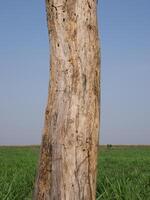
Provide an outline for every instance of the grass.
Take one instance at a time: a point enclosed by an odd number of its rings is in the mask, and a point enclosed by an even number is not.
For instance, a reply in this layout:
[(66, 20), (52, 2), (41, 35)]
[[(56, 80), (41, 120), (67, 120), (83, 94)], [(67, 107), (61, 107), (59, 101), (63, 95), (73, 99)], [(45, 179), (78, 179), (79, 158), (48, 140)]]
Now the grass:
[(146, 147), (121, 147), (123, 148), (116, 147), (118, 148), (113, 148), (109, 150), (101, 149), (101, 153), (98, 159), (98, 166), (97, 185), (97, 199), (106, 200), (150, 200), (150, 148)]
[[(102, 147), (99, 154), (98, 159), (97, 189), (96, 196), (97, 194), (97, 200), (150, 200), (150, 147), (114, 147), (109, 149)], [(38, 159), (39, 147), (0, 147), (0, 200), (31, 200), (36, 171), (37, 161)]]

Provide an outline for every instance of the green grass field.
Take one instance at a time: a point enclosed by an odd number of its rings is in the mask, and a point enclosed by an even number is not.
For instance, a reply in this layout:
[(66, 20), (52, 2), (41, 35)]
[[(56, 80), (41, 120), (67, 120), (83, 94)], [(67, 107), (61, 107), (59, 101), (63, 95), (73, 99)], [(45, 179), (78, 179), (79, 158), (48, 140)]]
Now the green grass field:
[[(99, 154), (98, 159), (97, 191), (97, 200), (150, 200), (150, 147), (114, 147), (110, 149), (102, 147)], [(39, 147), (0, 147), (0, 200), (31, 200), (34, 182), (39, 151)]]

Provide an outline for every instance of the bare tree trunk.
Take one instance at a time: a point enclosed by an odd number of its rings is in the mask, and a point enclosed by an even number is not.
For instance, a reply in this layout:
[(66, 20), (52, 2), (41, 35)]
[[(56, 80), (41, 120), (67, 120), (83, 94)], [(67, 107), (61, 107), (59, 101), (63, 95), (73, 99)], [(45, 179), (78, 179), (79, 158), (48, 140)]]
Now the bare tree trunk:
[(49, 35), (51, 43), (51, 56), (50, 61), (51, 69), (48, 102), (45, 114), (45, 121), (44, 132), (42, 140), (41, 151), (38, 175), (36, 182), (34, 200), (94, 200), (96, 187), (96, 174), (97, 152), (98, 143), (99, 121), (100, 88), (99, 83), (99, 67), (100, 63), (99, 54), (99, 44), (96, 13), (96, 0), (46, 0), (46, 5)]

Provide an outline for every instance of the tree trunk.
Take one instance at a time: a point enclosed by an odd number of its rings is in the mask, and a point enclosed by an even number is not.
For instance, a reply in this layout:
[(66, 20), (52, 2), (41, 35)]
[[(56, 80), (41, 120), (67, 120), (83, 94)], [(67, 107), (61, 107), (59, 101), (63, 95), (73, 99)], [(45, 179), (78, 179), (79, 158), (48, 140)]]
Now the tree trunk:
[(99, 44), (96, 11), (96, 0), (46, 0), (47, 19), (48, 23), (49, 37), (51, 44), (51, 52), (50, 63), (51, 69), (48, 102), (45, 114), (45, 120), (44, 131), (42, 140), (40, 160), (37, 179), (35, 189), (34, 200), (94, 200), (96, 189), (96, 169), (99, 126), (99, 113), (100, 97), (99, 74), (100, 59), (99, 58)]

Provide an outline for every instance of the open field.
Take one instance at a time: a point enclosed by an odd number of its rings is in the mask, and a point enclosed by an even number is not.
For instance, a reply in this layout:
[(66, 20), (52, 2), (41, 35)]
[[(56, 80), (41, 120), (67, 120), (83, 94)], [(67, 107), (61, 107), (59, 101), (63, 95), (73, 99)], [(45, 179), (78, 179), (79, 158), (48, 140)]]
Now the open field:
[[(141, 147), (139, 146), (134, 147), (130, 146), (115, 146), (107, 150), (107, 147), (102, 147), (99, 154), (98, 159), (97, 191), (97, 200), (150, 200), (150, 147), (144, 146)], [(32, 200), (32, 195), (33, 187), (36, 171), (37, 161), (38, 159), (39, 147), (35, 146), (29, 147), (0, 147), (0, 200)]]

